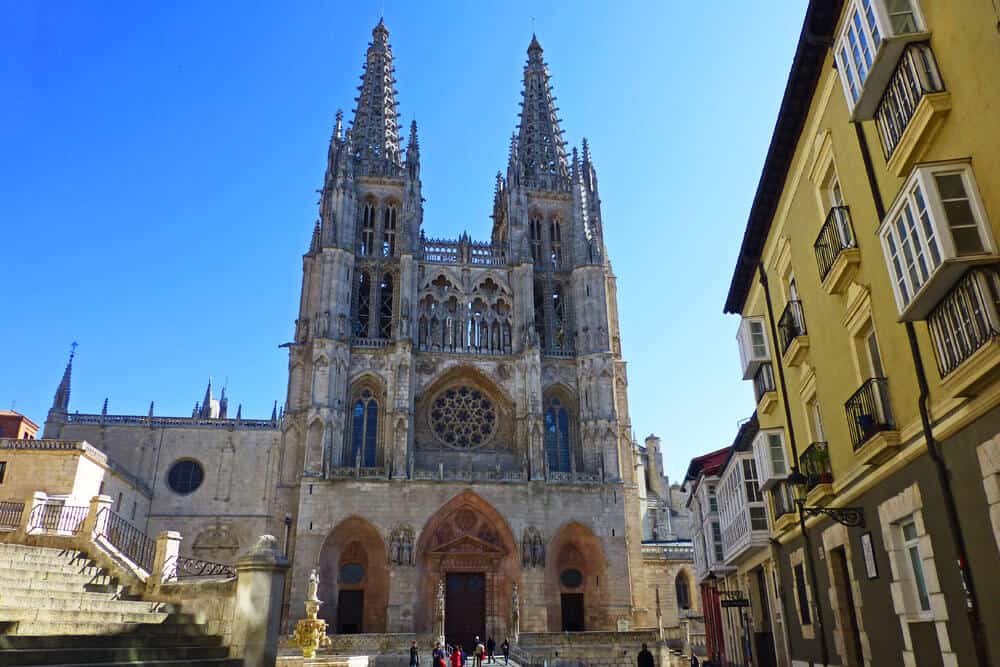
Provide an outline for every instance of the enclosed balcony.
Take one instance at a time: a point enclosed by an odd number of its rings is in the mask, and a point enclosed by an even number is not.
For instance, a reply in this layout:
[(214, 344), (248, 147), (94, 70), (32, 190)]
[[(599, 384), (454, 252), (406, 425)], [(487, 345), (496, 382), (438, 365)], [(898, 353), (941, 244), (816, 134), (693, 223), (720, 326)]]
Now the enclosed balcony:
[(788, 476), (789, 469), (785, 452), (783, 433), (782, 429), (768, 429), (759, 431), (753, 442), (753, 450), (756, 467), (759, 477), (759, 482), (761, 490), (769, 490)]
[(844, 206), (831, 207), (814, 245), (820, 278), (826, 291), (831, 294), (840, 293), (845, 289), (855, 274), (860, 261), (860, 257), (848, 207)]
[(809, 345), (805, 321), (801, 302), (797, 300), (790, 300), (780, 316), (777, 329), (782, 352), (782, 360), (786, 366), (795, 366), (802, 362)]
[(946, 92), (931, 48), (928, 43), (908, 44), (902, 55), (875, 112), (875, 121), (889, 171), (900, 177), (912, 163), (918, 145), (927, 141), (940, 126), (951, 106), (950, 95)]
[(834, 46), (837, 69), (854, 122), (872, 118), (904, 50), (909, 43), (927, 40), (929, 36), (917, 0), (849, 0), (845, 5), (843, 26)]
[(740, 355), (742, 372), (744, 381), (753, 378), (762, 364), (770, 362), (771, 358), (768, 340), (765, 330), (765, 322), (763, 317), (744, 317), (741, 321), (737, 335), (737, 339)]
[(773, 518), (772, 528), (777, 535), (786, 530), (797, 522), (797, 508), (795, 502), (795, 495), (791, 485), (786, 482), (783, 482), (775, 487), (771, 493)]
[(773, 368), (772, 364), (769, 362), (761, 365), (758, 369), (753, 378), (754, 393), (758, 407), (758, 412), (766, 414), (770, 413), (777, 401), (777, 395)]
[(860, 387), (844, 404), (853, 447), (856, 455), (865, 463), (878, 463), (892, 456), (898, 444), (898, 435), (890, 404), (887, 378), (877, 377), (866, 380)]
[(958, 395), (975, 395), (982, 384), (993, 377), (1000, 366), (1000, 314), (997, 309), (1000, 302), (1000, 273), (996, 265), (969, 270), (928, 316), (928, 326), (934, 346), (939, 372), (947, 389)]
[(967, 160), (928, 164), (915, 168), (904, 184), (897, 199), (881, 224), (879, 233), (900, 316), (903, 321), (924, 320), (972, 265), (996, 263), (998, 258), (993, 234), (971, 166)]

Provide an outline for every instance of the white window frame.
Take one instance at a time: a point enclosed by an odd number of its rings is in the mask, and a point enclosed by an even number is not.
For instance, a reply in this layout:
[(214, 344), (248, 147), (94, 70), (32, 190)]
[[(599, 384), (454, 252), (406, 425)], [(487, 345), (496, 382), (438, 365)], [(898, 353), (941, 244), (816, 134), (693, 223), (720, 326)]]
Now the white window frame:
[[(753, 449), (757, 475), (761, 490), (767, 490), (771, 488), (779, 481), (787, 477), (790, 471), (790, 467), (787, 452), (785, 448), (784, 434), (782, 429), (761, 429), (753, 441)], [(776, 460), (774, 456), (775, 452), (780, 452), (781, 456), (780, 461)], [(774, 438), (778, 439), (778, 445), (774, 443)], [(780, 463), (780, 470), (775, 466)]]
[[(771, 361), (770, 343), (768, 339), (766, 323), (764, 317), (742, 317), (737, 334), (737, 340), (740, 354), (741, 366), (744, 380), (752, 379), (758, 368), (763, 364)], [(755, 345), (754, 339), (759, 334), (762, 345)], [(754, 328), (759, 328), (759, 332), (755, 332)]]
[(931, 612), (930, 596), (927, 586), (927, 580), (920, 545), (920, 539), (915, 516), (910, 515), (898, 522), (899, 539), (905, 556), (904, 561), (907, 567), (907, 578), (909, 582), (909, 603), (914, 615), (923, 615)]
[[(920, 296), (948, 260), (973, 260), (997, 255), (996, 245), (971, 165), (967, 161), (938, 163), (916, 167), (907, 179), (880, 226), (879, 235), (899, 312), (902, 316)], [(960, 174), (984, 252), (958, 256), (936, 180), (936, 175)]]
[(834, 46), (834, 55), (848, 107), (852, 111), (860, 98), (872, 70), (877, 64), (886, 40), (902, 34), (918, 34), (924, 31), (926, 25), (917, 0), (909, 0), (916, 30), (905, 33), (896, 33), (892, 26), (891, 18), (883, 0), (850, 0), (844, 8), (841, 20), (841, 28)]

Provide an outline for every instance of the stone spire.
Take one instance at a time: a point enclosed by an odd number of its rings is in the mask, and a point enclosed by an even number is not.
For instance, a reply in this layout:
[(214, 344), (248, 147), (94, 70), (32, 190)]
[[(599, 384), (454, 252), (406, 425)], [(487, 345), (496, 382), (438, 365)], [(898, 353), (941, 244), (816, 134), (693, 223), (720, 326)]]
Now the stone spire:
[(362, 174), (385, 175), (397, 175), (401, 165), (400, 131), (397, 110), (393, 57), (389, 41), (389, 32), (381, 19), (372, 32), (372, 40), (369, 44), (354, 118), (351, 130), (354, 156), (358, 163)]
[(228, 404), (225, 392), (227, 387), (223, 386), (221, 394), (219, 401), (219, 406), (218, 419), (227, 419)]
[(212, 387), (212, 380), (210, 376), (206, 390), (205, 395), (200, 408), (199, 417), (203, 419), (208, 419), (212, 417), (212, 404), (213, 400)]
[(61, 380), (57, 388), (54, 398), (51, 410), (57, 412), (64, 413), (68, 412), (69, 398), (70, 400), (72, 367), (75, 351), (77, 344), (73, 342), (70, 355)]
[(516, 147), (516, 155), (512, 156), (519, 163), (524, 185), (529, 188), (553, 191), (569, 191), (570, 185), (567, 158), (555, 102), (551, 87), (548, 69), (542, 57), (543, 50), (534, 34), (528, 49), (528, 60), (524, 70), (524, 81)]

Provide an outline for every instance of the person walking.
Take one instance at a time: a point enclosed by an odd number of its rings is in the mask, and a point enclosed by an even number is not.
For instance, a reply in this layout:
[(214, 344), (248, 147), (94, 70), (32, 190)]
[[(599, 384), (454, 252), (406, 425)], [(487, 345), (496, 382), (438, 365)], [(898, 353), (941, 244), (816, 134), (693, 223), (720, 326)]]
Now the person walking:
[(690, 658), (690, 667), (699, 667), (699, 662), (697, 657), (693, 652)]
[[(445, 652), (440, 642), (435, 642), (432, 654), (432, 667), (447, 667), (445, 660)], [(413, 642), (413, 647), (411, 647), (411, 664), (412, 666), (413, 653), (416, 649), (415, 648), (416, 642)]]
[(483, 661), (483, 656), (485, 652), (485, 648), (478, 636), (475, 636), (475, 645), (473, 653), (474, 659), (474, 667), (482, 667)]
[(485, 645), (486, 649), (487, 661), (489, 663), (495, 663), (495, 658), (494, 656), (496, 647), (496, 643), (492, 636), (489, 636)]
[[(409, 667), (419, 667), (419, 653), (416, 641), (412, 641), (409, 651)], [(439, 667), (436, 664), (435, 667)]]
[(462, 667), (463, 659), (460, 645), (454, 646), (450, 655), (451, 667)]
[(501, 649), (504, 656), (505, 664), (506, 666), (509, 662), (510, 648), (509, 638), (505, 638), (505, 639), (501, 646)]
[(647, 644), (643, 643), (637, 657), (637, 667), (656, 667), (655, 659), (652, 654), (648, 649)]

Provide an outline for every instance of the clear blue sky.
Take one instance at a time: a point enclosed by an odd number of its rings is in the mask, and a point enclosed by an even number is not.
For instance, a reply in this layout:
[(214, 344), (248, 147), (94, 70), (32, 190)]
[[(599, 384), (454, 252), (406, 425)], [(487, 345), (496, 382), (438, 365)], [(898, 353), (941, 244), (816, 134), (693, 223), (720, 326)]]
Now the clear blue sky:
[(804, 15), (805, 2), (529, 2), (432, 4), (404, 2), (5, 2), (0, 26), (0, 222), (3, 234), (3, 324), (0, 328), (0, 408), (15, 408), (42, 423), (73, 340), (79, 342), (70, 410), (97, 412), (106, 396), (113, 413), (145, 414), (152, 399), (158, 414), (188, 415), (211, 374), (248, 417), (267, 417), (274, 399), (284, 400), (287, 356), (277, 346), (291, 337), (299, 298), (302, 253), (308, 247), (335, 110), (351, 111), (369, 34), (383, 6), (395, 56), (402, 121), (419, 123), (428, 235), (489, 237), (494, 172), (505, 167), (509, 137), (516, 124), (523, 63), (533, 26), (546, 53), (568, 142), (589, 138), (600, 181), (607, 245), (618, 278), (624, 353), (629, 365), (631, 415), (639, 439), (652, 431), (664, 438), (668, 473), (681, 475), (690, 457), (730, 443), (738, 422), (753, 410), (752, 387), (739, 376), (734, 317), (722, 315), (723, 301)]

